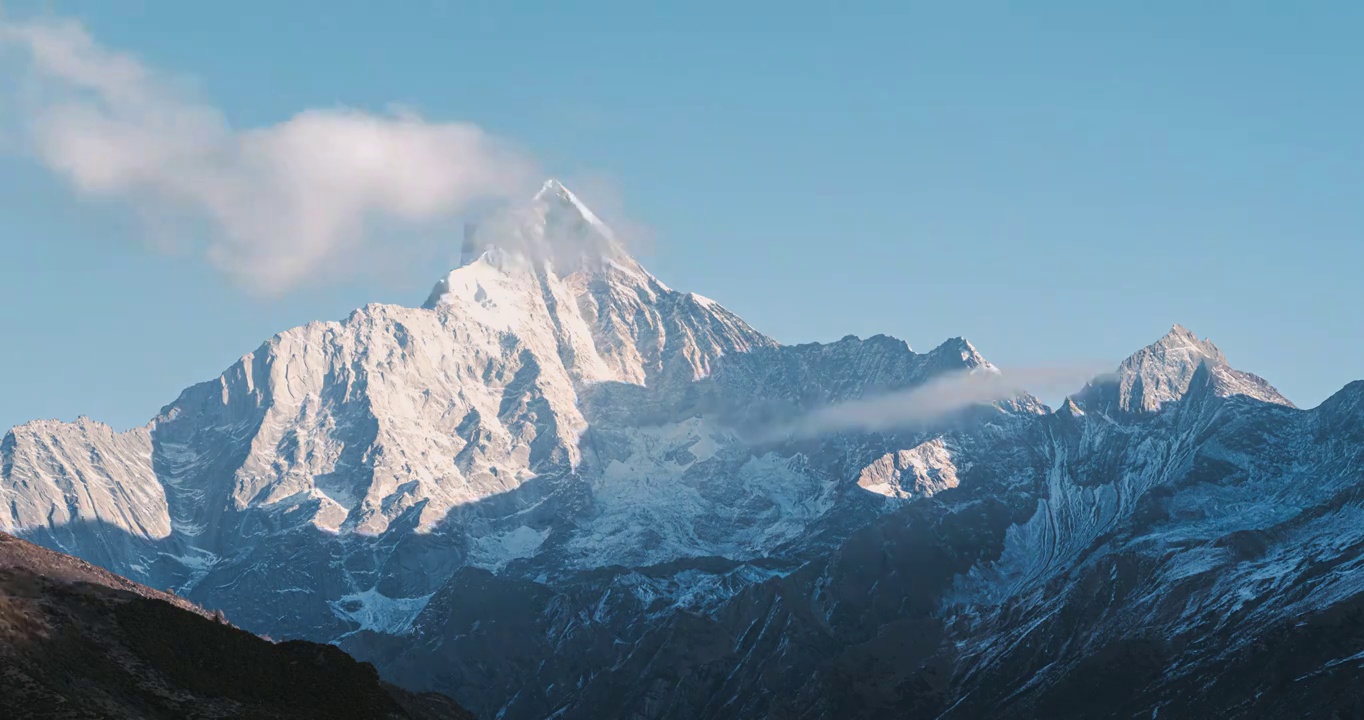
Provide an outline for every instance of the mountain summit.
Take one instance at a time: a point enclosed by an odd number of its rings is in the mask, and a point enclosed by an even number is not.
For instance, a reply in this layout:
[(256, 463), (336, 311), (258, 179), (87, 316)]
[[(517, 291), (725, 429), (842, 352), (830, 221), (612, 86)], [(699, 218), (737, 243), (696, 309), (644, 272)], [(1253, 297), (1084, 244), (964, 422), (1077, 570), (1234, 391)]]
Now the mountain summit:
[[(612, 229), (558, 180), (549, 179), (531, 199), (500, 208), (478, 222), (466, 225), (460, 265), (465, 266), (481, 260), (496, 265), (524, 265), (545, 270), (559, 277), (565, 277), (581, 272), (598, 272), (610, 269), (632, 274), (649, 276), (634, 259)], [(428, 304), (437, 299), (434, 294)]]
[(543, 343), (542, 351), (555, 353), (574, 381), (611, 381), (644, 384), (670, 371), (691, 380), (707, 374), (714, 359), (724, 355), (777, 344), (716, 303), (674, 291), (652, 275), (628, 254), (611, 229), (557, 180), (550, 179), (529, 202), (504, 209), (481, 224), (466, 228), (465, 261), (438, 282), (423, 307), (471, 318), (498, 329), (516, 332), (526, 342)]
[(1261, 377), (1232, 368), (1223, 352), (1209, 340), (1200, 338), (1182, 325), (1176, 324), (1164, 336), (1129, 357), (1121, 363), (1111, 383), (1106, 382), (1081, 394), (1087, 405), (1112, 406), (1123, 412), (1149, 413), (1157, 411), (1163, 406), (1182, 399), (1201, 375), (1214, 394), (1224, 397), (1242, 395), (1265, 402), (1292, 407), (1292, 403)]

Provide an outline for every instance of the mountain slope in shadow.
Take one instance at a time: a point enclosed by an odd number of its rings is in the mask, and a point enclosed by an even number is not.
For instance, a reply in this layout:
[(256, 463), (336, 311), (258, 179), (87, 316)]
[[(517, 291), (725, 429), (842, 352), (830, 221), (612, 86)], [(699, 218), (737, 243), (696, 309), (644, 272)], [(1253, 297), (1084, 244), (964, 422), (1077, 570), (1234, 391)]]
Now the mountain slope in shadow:
[(358, 662), (334, 646), (298, 641), (275, 643), (230, 625), (221, 615), (208, 612), (179, 597), (142, 586), (77, 559), (0, 533), (0, 716), (8, 718), (260, 718), (385, 718), (423, 720), (463, 720), (473, 716), (444, 695), (410, 693), (382, 682), (371, 664)]

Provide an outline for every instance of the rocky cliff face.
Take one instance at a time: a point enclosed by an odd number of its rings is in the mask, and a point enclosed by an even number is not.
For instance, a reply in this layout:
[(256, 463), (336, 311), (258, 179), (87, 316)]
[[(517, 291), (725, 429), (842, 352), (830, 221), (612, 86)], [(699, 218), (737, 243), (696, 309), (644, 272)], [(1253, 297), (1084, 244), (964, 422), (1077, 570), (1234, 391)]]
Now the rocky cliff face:
[[(857, 716), (918, 709), (933, 716), (1100, 714), (1129, 705), (1162, 714), (1188, 708), (1176, 696), (1226, 661), (1253, 663), (1281, 624), (1283, 648), (1301, 642), (1284, 617), (1347, 607), (1356, 542), (1349, 528), (1361, 481), (1359, 387), (1351, 386), (1316, 410), (1297, 410), (1262, 379), (1232, 368), (1218, 348), (1179, 327), (1052, 411), (1027, 395), (891, 431), (795, 436), (772, 431), (815, 409), (914, 388), (949, 373), (996, 370), (962, 338), (923, 354), (888, 336), (782, 347), (709, 299), (673, 291), (632, 260), (605, 224), (553, 181), (525, 206), (491, 218), (467, 235), (464, 262), (439, 281), (423, 307), (367, 306), (340, 322), (312, 324), (277, 335), (215, 380), (188, 389), (145, 428), (119, 434), (90, 421), (33, 423), (13, 429), (0, 444), (0, 527), (214, 607), (256, 632), (336, 642), (413, 687), (449, 691), (481, 714), (518, 718), (632, 715), (643, 717)], [(1325, 682), (1357, 661), (1303, 654), (1301, 662)], [(1125, 665), (1140, 669), (1140, 691), (1111, 677)], [(1056, 705), (1083, 695), (1111, 705)]]

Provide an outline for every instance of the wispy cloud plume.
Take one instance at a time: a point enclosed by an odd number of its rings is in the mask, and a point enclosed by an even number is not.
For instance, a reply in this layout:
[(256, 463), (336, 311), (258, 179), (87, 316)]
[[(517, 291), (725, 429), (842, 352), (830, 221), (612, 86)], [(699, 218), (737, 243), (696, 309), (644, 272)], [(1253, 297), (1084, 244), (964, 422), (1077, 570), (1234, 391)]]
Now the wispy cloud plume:
[(189, 217), (206, 223), (206, 258), (248, 287), (267, 294), (289, 289), (322, 269), (335, 270), (340, 256), (368, 249), (374, 242), (365, 227), (390, 222), (420, 225), (464, 212), (476, 203), (523, 193), (537, 174), (533, 161), (519, 149), (466, 122), (432, 122), (412, 113), (374, 114), (350, 110), (306, 110), (279, 124), (242, 130), (231, 126), (221, 111), (180, 88), (173, 77), (149, 67), (129, 55), (104, 48), (77, 22), (67, 20), (11, 21), (0, 17), (0, 40), (9, 62), (17, 55), (26, 90), (18, 105), (24, 138), (34, 156), (83, 195), (129, 202), (151, 217)]
[(837, 404), (814, 410), (776, 429), (769, 435), (773, 438), (806, 438), (842, 432), (878, 432), (913, 428), (940, 420), (973, 406), (1014, 399), (1029, 394), (1046, 396), (1059, 395), (1077, 390), (1087, 382), (1104, 374), (1095, 364), (1062, 367), (1018, 368), (1000, 372), (983, 369), (946, 373), (912, 389)]

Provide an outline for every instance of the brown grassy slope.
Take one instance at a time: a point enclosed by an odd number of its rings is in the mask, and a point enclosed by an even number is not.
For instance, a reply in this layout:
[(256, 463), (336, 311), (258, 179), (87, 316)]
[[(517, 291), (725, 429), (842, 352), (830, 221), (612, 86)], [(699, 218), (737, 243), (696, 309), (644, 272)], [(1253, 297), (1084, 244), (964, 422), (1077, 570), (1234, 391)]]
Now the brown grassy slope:
[(275, 644), (213, 618), (212, 614), (180, 598), (148, 588), (73, 558), (0, 533), (0, 718), (366, 718), (460, 719), (472, 717), (451, 700), (437, 695), (416, 695), (382, 683), (372, 665), (358, 662), (333, 646), (297, 641)]

